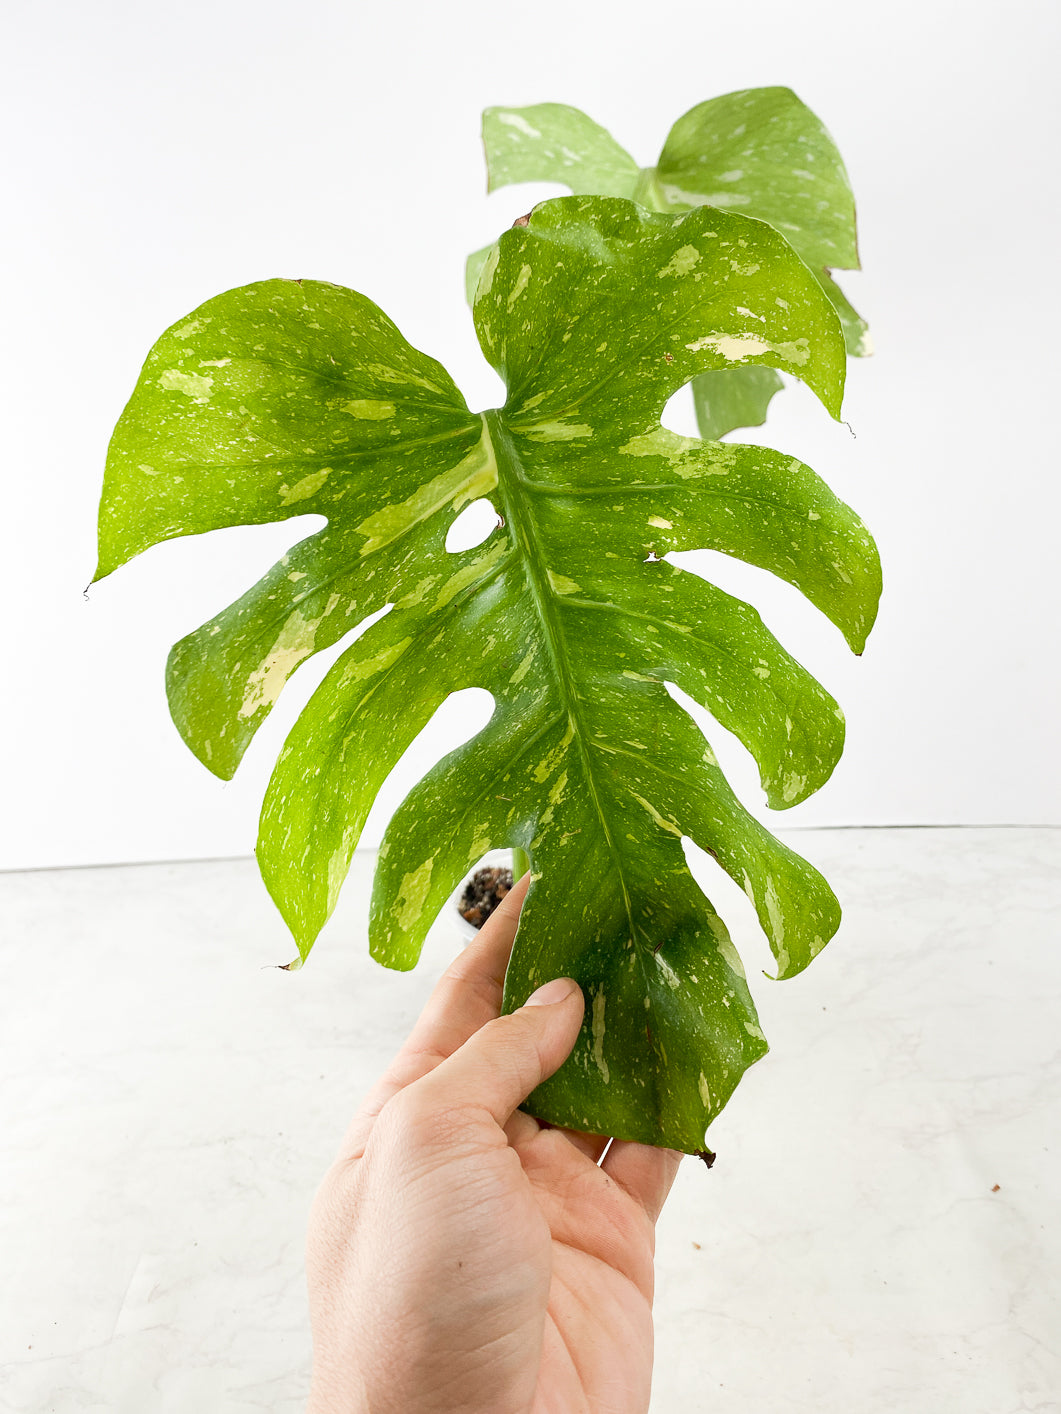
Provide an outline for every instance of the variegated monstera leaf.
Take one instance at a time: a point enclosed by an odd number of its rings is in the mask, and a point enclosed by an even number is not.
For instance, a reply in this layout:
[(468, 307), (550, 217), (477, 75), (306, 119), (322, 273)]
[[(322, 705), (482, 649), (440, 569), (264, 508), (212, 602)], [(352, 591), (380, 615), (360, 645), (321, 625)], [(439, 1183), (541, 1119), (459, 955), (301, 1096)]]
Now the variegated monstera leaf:
[[(768, 225), (708, 208), (675, 219), (620, 200), (569, 198), (547, 203), (500, 240), (480, 281), (474, 316), (483, 351), (508, 385), (505, 407), (474, 415), (440, 364), (414, 349), (368, 298), (328, 284), (275, 280), (233, 291), (206, 303), (157, 342), (112, 439), (101, 510), (99, 578), (159, 540), (317, 511), (328, 525), (295, 546), (256, 587), (173, 649), (168, 682), (172, 713), (189, 746), (212, 771), (227, 779), (296, 666), (382, 608), (391, 607), (338, 657), (284, 744), (264, 803), (257, 857), (266, 882), (305, 957), (332, 910), (369, 808), (388, 771), (450, 692), (473, 685), (489, 690), (497, 704), (486, 729), (434, 767), (393, 815), (381, 847), (371, 907), (370, 949), (388, 967), (413, 967), (429, 925), (472, 864), (491, 848), (520, 846), (531, 854), (533, 879), (506, 982), (505, 1007), (514, 1008), (545, 978), (573, 974), (588, 998), (585, 1026), (570, 1060), (528, 1103), (539, 1116), (569, 1126), (696, 1151), (744, 1069), (766, 1051), (742, 969), (721, 920), (688, 874), (681, 837), (697, 840), (749, 892), (785, 978), (801, 971), (838, 926), (839, 907), (823, 879), (740, 807), (700, 731), (666, 691), (672, 681), (702, 703), (755, 753), (770, 802), (782, 808), (804, 799), (827, 778), (841, 752), (843, 725), (837, 705), (773, 638), (752, 608), (663, 559), (667, 552), (707, 546), (772, 570), (800, 588), (860, 649), (874, 615), (880, 581), (874, 546), (861, 522), (805, 465), (774, 451), (684, 439), (660, 427), (661, 409), (679, 386), (738, 357), (803, 378), (836, 417), (846, 366), (840, 324), (816, 280)], [(476, 549), (448, 554), (445, 539), (457, 511), (475, 498), (492, 497), (503, 523)]]
[[(849, 356), (871, 353), (868, 327), (830, 276), (832, 268), (859, 269), (854, 200), (846, 170), (835, 143), (819, 119), (788, 88), (774, 87), (738, 91), (698, 104), (672, 126), (656, 167), (642, 169), (607, 131), (575, 107), (549, 103), (523, 108), (489, 107), (482, 116), (489, 190), (521, 181), (560, 182), (576, 193), (627, 197), (650, 209), (675, 213), (705, 204), (764, 220), (780, 231), (813, 272), (840, 318)], [(763, 424), (770, 399), (784, 386), (775, 369), (737, 357), (730, 368), (702, 373), (693, 380), (693, 400), (702, 437), (716, 439), (737, 428)], [(489, 246), (469, 257), (466, 278), (470, 303)]]

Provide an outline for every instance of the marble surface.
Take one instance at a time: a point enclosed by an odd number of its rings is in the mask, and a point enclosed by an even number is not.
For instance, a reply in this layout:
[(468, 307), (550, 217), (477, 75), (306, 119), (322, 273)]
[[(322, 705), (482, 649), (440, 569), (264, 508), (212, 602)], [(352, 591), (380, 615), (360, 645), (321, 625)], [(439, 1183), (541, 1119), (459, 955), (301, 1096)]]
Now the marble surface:
[[(742, 895), (709, 883), (741, 946), (773, 1053), (748, 1075), (712, 1131), (716, 1168), (685, 1162), (659, 1230), (655, 1413), (796, 1414), (1010, 1414), (1061, 1409), (1061, 1245), (1059, 999), (1061, 988), (1061, 831), (1046, 829), (791, 831), (786, 837), (824, 870), (846, 907), (843, 931), (805, 975), (781, 985), (759, 975), (770, 960)], [(0, 1409), (25, 1414), (145, 1414), (149, 1411), (294, 1414), (304, 1405), (309, 1350), (301, 1249), (307, 1206), (353, 1106), (404, 1034), (460, 938), (453, 924), (437, 925), (417, 973), (389, 974), (368, 959), (362, 918), (373, 857), (360, 855), (339, 911), (303, 972), (278, 971), (294, 950), (249, 860), (0, 875), (2, 1139), (0, 1143)]]

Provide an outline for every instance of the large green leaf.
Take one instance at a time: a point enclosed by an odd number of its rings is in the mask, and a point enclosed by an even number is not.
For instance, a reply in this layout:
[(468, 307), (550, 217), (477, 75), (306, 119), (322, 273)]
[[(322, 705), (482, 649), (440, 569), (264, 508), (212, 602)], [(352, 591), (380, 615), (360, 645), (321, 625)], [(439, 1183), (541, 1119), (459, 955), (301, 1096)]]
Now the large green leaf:
[[(803, 379), (837, 417), (846, 362), (836, 315), (804, 265), (768, 225), (707, 207), (676, 218), (618, 200), (577, 197), (546, 203), (495, 247), (480, 282), (474, 317), (483, 351), (508, 385), (505, 407), (473, 415), (439, 364), (413, 349), (368, 299), (326, 284), (271, 281), (219, 296), (165, 334), (152, 351), (110, 449), (100, 520), (100, 576), (158, 540), (229, 524), (321, 512), (328, 527), (297, 545), (255, 588), (173, 649), (168, 683), (174, 716), (190, 747), (219, 775), (228, 776), (296, 666), (379, 608), (392, 607), (340, 655), (287, 737), (264, 802), (258, 856), (264, 877), (305, 958), (332, 909), (378, 786), (418, 731), (455, 688), (487, 688), (497, 704), (487, 728), (429, 772), (391, 819), (380, 852), (369, 925), (372, 954), (392, 967), (413, 967), (430, 924), (470, 866), (493, 847), (519, 846), (531, 853), (533, 880), (506, 981), (505, 1007), (516, 1007), (542, 979), (569, 972), (585, 987), (588, 1018), (570, 1061), (529, 1102), (547, 1120), (695, 1151), (744, 1070), (766, 1050), (742, 969), (722, 922), (687, 873), (682, 836), (707, 848), (752, 898), (783, 978), (801, 971), (838, 926), (839, 908), (823, 879), (740, 807), (699, 730), (666, 691), (670, 681), (704, 705), (754, 753), (770, 803), (782, 808), (802, 800), (827, 778), (841, 751), (844, 725), (837, 704), (775, 640), (752, 608), (662, 558), (668, 551), (709, 547), (771, 570), (800, 588), (860, 650), (874, 616), (880, 575), (869, 533), (808, 467), (773, 450), (678, 438), (658, 423), (669, 396), (698, 373), (732, 365), (781, 369)], [(504, 521), (477, 549), (447, 554), (445, 536), (461, 505), (491, 495)]]
[[(786, 87), (742, 90), (698, 104), (673, 125), (656, 167), (641, 169), (607, 132), (578, 109), (566, 105), (541, 104), (523, 108), (492, 107), (483, 112), (483, 134), (490, 191), (508, 183), (549, 180), (565, 184), (574, 192), (626, 196), (653, 210), (677, 212), (708, 204), (764, 220), (781, 232), (814, 273), (841, 320), (848, 354), (858, 356), (871, 352), (867, 326), (831, 278), (830, 268), (858, 268), (854, 199), (844, 165), (833, 140), (819, 119)], [(735, 429), (763, 424), (771, 397), (784, 386), (777, 375), (755, 366), (698, 376), (693, 383), (693, 398), (701, 436), (714, 440)], [(489, 247), (469, 257), (466, 274), (469, 303)]]

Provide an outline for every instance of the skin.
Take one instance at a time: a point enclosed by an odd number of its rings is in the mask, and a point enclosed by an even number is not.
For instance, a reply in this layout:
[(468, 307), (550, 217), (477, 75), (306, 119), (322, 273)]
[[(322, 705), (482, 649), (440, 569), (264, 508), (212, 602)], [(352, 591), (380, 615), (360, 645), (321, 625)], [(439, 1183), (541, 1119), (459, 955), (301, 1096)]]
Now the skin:
[(534, 995), (543, 1000), (500, 1018), (503, 980), (528, 880), (525, 876), (440, 981), (411, 1035), (354, 1119), (311, 1209), (307, 1264), (314, 1355), (309, 1414), (644, 1414), (649, 1404), (653, 1343), (652, 1315), (654, 1226), (683, 1156), (671, 1151), (548, 1127), (516, 1108), (539, 1082), (558, 1068), (573, 1046), (583, 1016), (583, 995), (571, 979), (558, 979)]

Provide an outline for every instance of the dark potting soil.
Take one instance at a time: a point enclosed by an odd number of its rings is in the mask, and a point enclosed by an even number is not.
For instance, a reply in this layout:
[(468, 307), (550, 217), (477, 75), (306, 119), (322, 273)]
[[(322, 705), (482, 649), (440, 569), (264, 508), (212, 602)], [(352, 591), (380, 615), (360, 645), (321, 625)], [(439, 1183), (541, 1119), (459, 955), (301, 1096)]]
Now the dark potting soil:
[(471, 878), (463, 891), (459, 905), (460, 914), (476, 928), (481, 928), (511, 889), (513, 881), (511, 868), (486, 867), (478, 870)]

